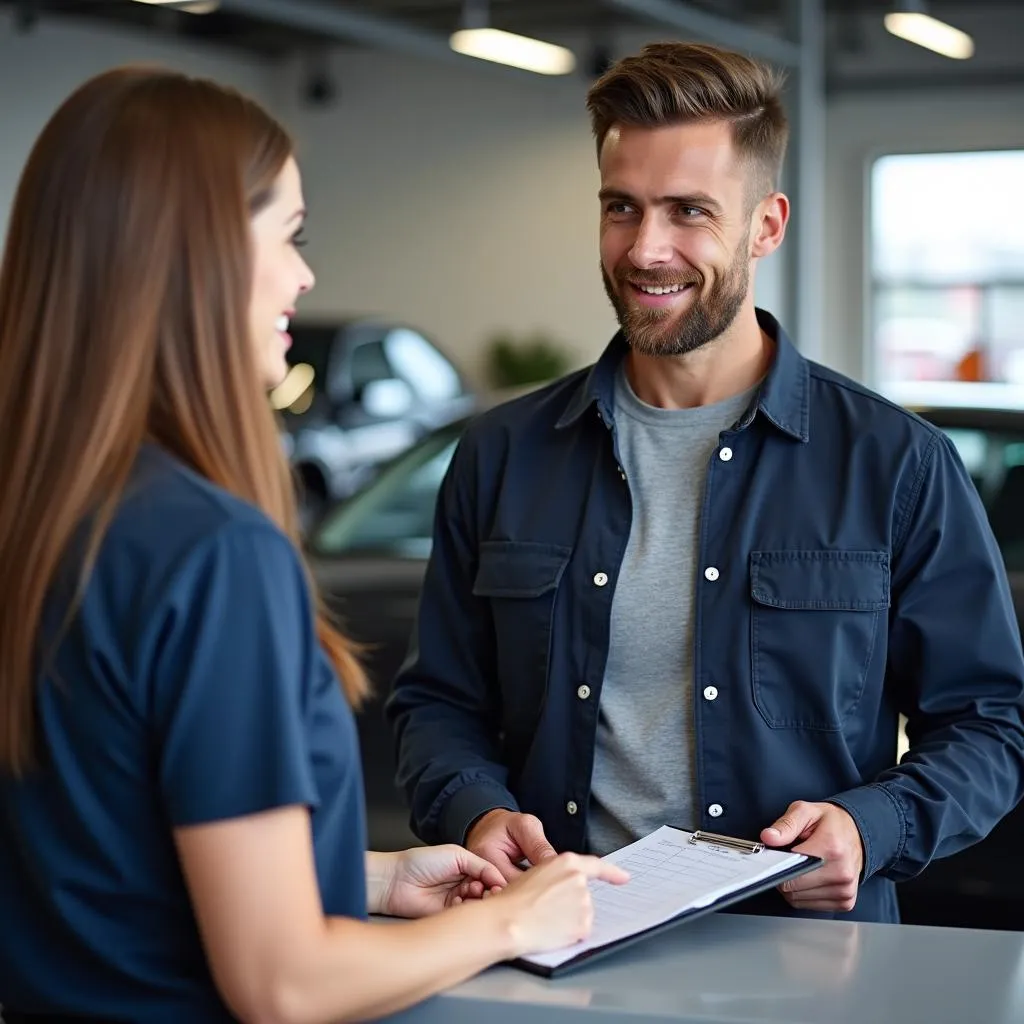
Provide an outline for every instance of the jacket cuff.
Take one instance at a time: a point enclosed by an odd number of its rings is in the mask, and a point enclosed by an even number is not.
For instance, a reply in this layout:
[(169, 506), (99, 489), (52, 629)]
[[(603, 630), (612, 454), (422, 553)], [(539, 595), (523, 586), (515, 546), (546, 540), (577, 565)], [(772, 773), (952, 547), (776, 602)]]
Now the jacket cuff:
[(837, 805), (849, 813), (858, 828), (863, 845), (864, 861), (861, 882), (865, 882), (876, 873), (890, 868), (901, 856), (907, 841), (907, 823), (901, 807), (897, 800), (882, 784), (872, 784), (855, 788), (830, 798), (827, 802)]
[(491, 810), (500, 808), (516, 811), (520, 810), (517, 802), (509, 791), (498, 783), (486, 781), (467, 783), (454, 792), (442, 809), (439, 822), (439, 831), (443, 841), (465, 845), (466, 835), (473, 823), (481, 816)]

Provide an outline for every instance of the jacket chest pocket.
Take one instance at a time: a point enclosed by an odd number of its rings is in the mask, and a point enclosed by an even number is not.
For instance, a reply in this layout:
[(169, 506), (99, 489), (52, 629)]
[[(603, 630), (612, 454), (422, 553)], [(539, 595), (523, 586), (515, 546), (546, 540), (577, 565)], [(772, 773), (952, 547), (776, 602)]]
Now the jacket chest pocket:
[(563, 546), (529, 542), (487, 541), (481, 545), (477, 572), (473, 588), (474, 595), (489, 600), (495, 633), (497, 670), (502, 700), (503, 726), (511, 735), (531, 732), (539, 716), (545, 697), (549, 667), (554, 609), (557, 589), (570, 557), (571, 549)]
[(889, 560), (886, 552), (825, 550), (821, 551), (753, 551), (750, 566), (752, 687), (754, 703), (767, 724), (774, 729), (799, 728), (834, 731), (841, 730), (862, 699), (871, 663), (890, 603)]

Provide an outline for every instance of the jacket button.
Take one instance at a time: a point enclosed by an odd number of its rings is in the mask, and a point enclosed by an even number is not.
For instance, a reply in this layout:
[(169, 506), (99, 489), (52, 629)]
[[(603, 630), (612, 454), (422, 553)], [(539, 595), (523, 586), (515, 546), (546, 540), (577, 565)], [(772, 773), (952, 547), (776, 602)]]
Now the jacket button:
[(588, 699), (591, 693), (591, 689), (588, 685), (584, 684), (578, 688), (577, 693), (579, 699), (584, 700)]
[(707, 580), (713, 582), (717, 580), (720, 574), (718, 569), (714, 566), (710, 566), (704, 570), (704, 575)]
[(728, 447), (722, 447), (719, 452), (719, 457), (721, 461), (728, 462), (732, 459), (733, 455), (732, 449)]
[(720, 817), (723, 813), (723, 808), (720, 804), (714, 803), (708, 807), (708, 812), (709, 816), (715, 818)]
[(599, 587), (604, 587), (608, 582), (608, 577), (606, 573), (602, 572), (597, 572), (593, 578), (593, 583)]
[(709, 701), (714, 701), (718, 695), (718, 691), (716, 687), (712, 685), (710, 685), (704, 688), (703, 693), (704, 698)]
[(566, 805), (566, 810), (569, 815), (574, 815), (577, 813), (578, 809), (576, 802), (570, 800)]

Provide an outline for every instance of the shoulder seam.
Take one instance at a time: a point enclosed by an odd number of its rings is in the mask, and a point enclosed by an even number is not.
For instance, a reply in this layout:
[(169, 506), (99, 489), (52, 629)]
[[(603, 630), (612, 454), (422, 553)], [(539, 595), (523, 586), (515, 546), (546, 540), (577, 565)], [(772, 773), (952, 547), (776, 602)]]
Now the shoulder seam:
[(820, 367), (813, 363), (809, 363), (811, 376), (825, 384), (836, 387), (881, 406), (888, 408), (920, 426), (934, 439), (942, 433), (937, 427), (900, 404), (852, 380), (836, 379), (820, 372)]
[(176, 562), (172, 571), (167, 574), (165, 587), (159, 598), (160, 603), (166, 600), (174, 591), (184, 574), (210, 555), (214, 547), (223, 540), (229, 532), (244, 532), (250, 534), (264, 534), (274, 539), (276, 543), (285, 545), (295, 560), (301, 564), (301, 557), (288, 537), (284, 534), (270, 521), (258, 521), (227, 518), (212, 530), (200, 537), (195, 543), (185, 550)]
[(921, 464), (916, 475), (906, 507), (898, 522), (894, 538), (893, 553), (897, 559), (901, 553), (908, 533), (911, 520), (919, 505), (921, 492), (923, 488), (924, 480), (933, 460), (935, 451), (939, 443), (939, 438), (937, 434), (933, 434), (922, 459)]
[(255, 514), (254, 523), (259, 522), (268, 525), (262, 520), (265, 514), (246, 499), (236, 495), (204, 477), (171, 453), (165, 451), (164, 456), (172, 461), (174, 477), (185, 484), (189, 494), (199, 496), (205, 505), (225, 515), (225, 522), (243, 521), (232, 515), (231, 507), (237, 505)]

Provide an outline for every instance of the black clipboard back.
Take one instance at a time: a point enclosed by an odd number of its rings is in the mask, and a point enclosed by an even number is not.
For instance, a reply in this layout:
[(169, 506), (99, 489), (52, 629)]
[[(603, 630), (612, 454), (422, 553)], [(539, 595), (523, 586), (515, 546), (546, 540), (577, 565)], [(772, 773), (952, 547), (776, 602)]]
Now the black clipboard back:
[[(803, 861), (777, 874), (730, 893), (706, 905), (682, 911), (674, 917), (653, 927), (583, 952), (577, 956), (553, 967), (539, 964), (520, 958), (508, 961), (508, 965), (545, 978), (558, 978), (608, 955), (645, 940), (687, 922), (695, 920), (776, 887), (783, 882), (799, 877), (822, 866), (824, 862), (823, 858), (802, 854)], [(742, 852), (754, 854), (760, 850), (761, 844), (705, 832), (694, 832), (695, 840), (729, 846), (740, 850), (743, 843)]]

